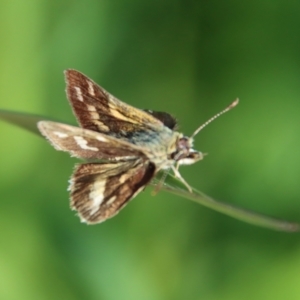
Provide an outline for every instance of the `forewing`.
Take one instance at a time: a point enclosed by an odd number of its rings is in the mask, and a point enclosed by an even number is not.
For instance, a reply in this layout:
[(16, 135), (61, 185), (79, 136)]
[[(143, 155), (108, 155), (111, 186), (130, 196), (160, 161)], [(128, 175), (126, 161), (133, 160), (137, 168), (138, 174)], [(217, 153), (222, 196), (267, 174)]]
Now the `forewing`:
[(40, 131), (51, 143), (55, 149), (68, 152), (75, 157), (87, 159), (94, 159), (120, 161), (134, 160), (140, 157), (145, 157), (145, 154), (139, 148), (124, 141), (93, 131), (60, 123), (48, 121), (39, 121), (38, 126)]
[(78, 165), (75, 170), (70, 181), (69, 189), (71, 194), (71, 208), (77, 211), (81, 221), (91, 224), (100, 223), (115, 215), (133, 198), (146, 186), (153, 177), (155, 172), (155, 166), (148, 161), (141, 159), (136, 159), (138, 160), (125, 162), (98, 164), (91, 163)]
[(65, 70), (65, 75), (67, 86), (67, 96), (76, 117), (82, 127), (88, 129), (125, 139), (133, 133), (143, 132), (150, 130), (155, 132), (164, 128), (163, 123), (158, 119), (143, 111), (122, 102), (110, 94), (86, 76), (83, 74), (75, 70)]

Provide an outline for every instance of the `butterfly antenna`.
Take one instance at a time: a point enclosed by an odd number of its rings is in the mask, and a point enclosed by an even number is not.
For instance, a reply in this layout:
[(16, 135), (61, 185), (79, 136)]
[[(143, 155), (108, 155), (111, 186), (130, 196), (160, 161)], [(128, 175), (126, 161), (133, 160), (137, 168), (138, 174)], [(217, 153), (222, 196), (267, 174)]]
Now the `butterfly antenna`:
[(203, 124), (198, 128), (197, 127), (196, 131), (192, 134), (191, 139), (195, 136), (205, 127), (210, 123), (219, 117), (233, 108), (239, 103), (239, 99), (237, 97), (237, 99), (230, 104), (230, 105), (220, 112), (215, 115)]

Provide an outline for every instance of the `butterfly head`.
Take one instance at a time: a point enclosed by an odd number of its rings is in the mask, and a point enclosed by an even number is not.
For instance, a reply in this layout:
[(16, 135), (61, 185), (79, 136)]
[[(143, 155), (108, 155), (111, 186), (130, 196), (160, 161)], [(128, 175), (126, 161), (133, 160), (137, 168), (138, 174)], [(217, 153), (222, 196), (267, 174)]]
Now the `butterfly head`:
[(176, 150), (173, 154), (173, 159), (180, 165), (189, 165), (194, 163), (198, 161), (199, 160), (203, 159), (203, 155), (202, 153), (198, 151), (193, 149), (193, 139), (185, 136), (179, 136), (176, 143)]

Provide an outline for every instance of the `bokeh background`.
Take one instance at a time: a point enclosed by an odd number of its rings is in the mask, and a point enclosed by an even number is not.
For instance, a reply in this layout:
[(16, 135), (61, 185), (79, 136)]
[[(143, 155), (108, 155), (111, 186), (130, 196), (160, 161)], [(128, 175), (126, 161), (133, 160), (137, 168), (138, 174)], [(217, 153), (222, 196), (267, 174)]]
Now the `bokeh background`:
[[(279, 0), (267, 1), (185, 1), (175, 0), (153, 1), (120, 1), (98, 0), (74, 1), (21, 0), (0, 2), (0, 108), (44, 115), (71, 123), (74, 119), (64, 93), (63, 69), (75, 68), (88, 75), (120, 99), (137, 107), (170, 112), (176, 116), (184, 133), (191, 134), (200, 124), (239, 97), (239, 106), (210, 125), (197, 136), (195, 148), (210, 154), (195, 165), (181, 168), (182, 174), (191, 185), (217, 199), (273, 216), (300, 222), (300, 116), (300, 2)], [(128, 205), (117, 217), (97, 226), (83, 225), (69, 208), (67, 185), (75, 161), (68, 154), (55, 151), (46, 141), (30, 133), (0, 121), (0, 299), (90, 299), (121, 300), (203, 299), (207, 300), (264, 299), (300, 299), (300, 234), (280, 233), (252, 226), (222, 215), (182, 198), (163, 192), (153, 197), (149, 188)]]

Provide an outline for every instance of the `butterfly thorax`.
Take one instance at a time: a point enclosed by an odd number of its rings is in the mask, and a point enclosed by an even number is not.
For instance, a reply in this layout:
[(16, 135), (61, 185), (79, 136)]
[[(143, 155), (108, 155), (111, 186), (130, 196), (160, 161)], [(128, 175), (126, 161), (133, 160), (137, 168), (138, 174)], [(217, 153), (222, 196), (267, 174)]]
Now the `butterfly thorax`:
[(202, 153), (192, 148), (194, 142), (189, 138), (178, 132), (170, 131), (169, 134), (165, 134), (169, 131), (165, 130), (163, 134), (156, 136), (156, 139), (161, 139), (161, 141), (154, 142), (155, 139), (152, 140), (151, 147), (149, 144), (147, 148), (149, 152), (148, 156), (151, 162), (153, 162), (157, 167), (157, 171), (163, 169), (168, 169), (174, 165), (187, 165), (192, 164), (203, 158)]

